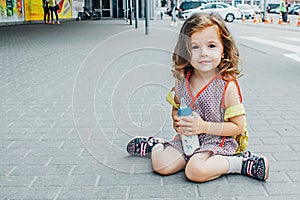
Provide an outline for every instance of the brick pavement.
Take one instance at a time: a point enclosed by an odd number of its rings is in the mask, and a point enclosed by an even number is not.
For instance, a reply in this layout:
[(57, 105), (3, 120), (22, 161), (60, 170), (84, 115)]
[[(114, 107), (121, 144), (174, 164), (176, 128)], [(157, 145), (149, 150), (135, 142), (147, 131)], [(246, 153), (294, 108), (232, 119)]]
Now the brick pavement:
[[(227, 175), (211, 182), (198, 184), (186, 181), (183, 172), (164, 177), (153, 173), (149, 159), (128, 156), (125, 151), (125, 145), (130, 138), (136, 135), (154, 135), (170, 139), (173, 135), (169, 113), (170, 107), (164, 100), (166, 92), (172, 85), (173, 80), (170, 74), (170, 54), (177, 36), (177, 28), (168, 27), (169, 20), (151, 21), (151, 25), (159, 28), (150, 28), (150, 34), (145, 37), (143, 29), (137, 30), (121, 21), (117, 20), (66, 22), (59, 26), (49, 26), (40, 24), (4, 27), (0, 27), (0, 71), (1, 114), (0, 161), (0, 199), (183, 199), (298, 199), (300, 195), (299, 190), (299, 144), (300, 140), (299, 133), (299, 87), (298, 70), (294, 61), (289, 63), (273, 61), (274, 55), (264, 55), (270, 62), (271, 70), (259, 64), (259, 53), (243, 46), (239, 46), (242, 55), (247, 55), (247, 65), (256, 62), (253, 68), (247, 68), (246, 79), (241, 79), (248, 116), (249, 131), (254, 133), (250, 141), (250, 148), (269, 157), (271, 166), (270, 181), (261, 182), (239, 175)], [(292, 65), (289, 69), (283, 68), (284, 63)], [(231, 28), (236, 29), (241, 25), (232, 25)], [(284, 78), (276, 82), (278, 76)], [(254, 78), (255, 82), (245, 81)]]

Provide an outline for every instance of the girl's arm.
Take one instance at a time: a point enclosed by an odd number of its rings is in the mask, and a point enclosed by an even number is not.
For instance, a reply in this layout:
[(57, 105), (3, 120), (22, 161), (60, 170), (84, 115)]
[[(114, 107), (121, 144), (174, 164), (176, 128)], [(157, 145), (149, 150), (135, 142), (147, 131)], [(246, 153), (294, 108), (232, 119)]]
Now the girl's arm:
[[(178, 114), (178, 110), (177, 108), (173, 106), (172, 109), (172, 115), (173, 123), (173, 127), (177, 133), (180, 133), (180, 129), (179, 124), (178, 125), (180, 118), (179, 120)], [(172, 89), (172, 91), (176, 92), (175, 93), (174, 100), (178, 105), (180, 103), (178, 99), (178, 95), (176, 94), (178, 94), (177, 87), (178, 82), (176, 79), (175, 85)]]
[(173, 106), (172, 111), (173, 126), (174, 130), (177, 132), (175, 133), (180, 133), (180, 128), (178, 124), (180, 119), (179, 120), (178, 113), (178, 109)]
[[(181, 117), (182, 120), (176, 125), (179, 125), (182, 132), (180, 133), (187, 135), (193, 135), (203, 133), (216, 135), (223, 136), (232, 136), (241, 134), (244, 130), (245, 116), (243, 115), (238, 116), (230, 118), (228, 122), (207, 122), (202, 119), (196, 112), (193, 112), (194, 118)], [(225, 95), (225, 109), (232, 106), (240, 104), (240, 99), (238, 91), (236, 85), (232, 80), (228, 85)]]

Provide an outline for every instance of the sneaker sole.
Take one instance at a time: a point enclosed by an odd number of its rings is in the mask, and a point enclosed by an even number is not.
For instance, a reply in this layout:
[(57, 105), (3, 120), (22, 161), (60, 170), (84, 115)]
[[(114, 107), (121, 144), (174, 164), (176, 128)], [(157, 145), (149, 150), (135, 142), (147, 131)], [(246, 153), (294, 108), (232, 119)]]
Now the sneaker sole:
[(264, 160), (266, 168), (264, 180), (267, 180), (269, 177), (269, 163), (267, 158), (263, 156), (262, 157)]

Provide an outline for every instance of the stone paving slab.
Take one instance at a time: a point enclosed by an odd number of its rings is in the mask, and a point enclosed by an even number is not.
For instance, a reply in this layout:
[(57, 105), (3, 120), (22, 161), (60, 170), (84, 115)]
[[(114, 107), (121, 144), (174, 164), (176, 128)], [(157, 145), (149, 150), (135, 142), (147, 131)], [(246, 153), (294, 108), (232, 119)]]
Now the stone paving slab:
[[(249, 148), (268, 157), (271, 165), (270, 179), (265, 183), (241, 175), (225, 175), (216, 180), (200, 184), (187, 181), (182, 172), (166, 177), (153, 173), (150, 160), (146, 158), (130, 157), (125, 151), (126, 142), (132, 137), (138, 135), (155, 135), (165, 138), (173, 138), (172, 123), (169, 114), (171, 108), (165, 101), (165, 94), (174, 83), (170, 71), (170, 59), (179, 28), (169, 27), (170, 18), (161, 21), (151, 21), (150, 35), (144, 35), (143, 22), (139, 24), (141, 29), (136, 30), (121, 20), (81, 21), (64, 22), (59, 26), (39, 24), (0, 27), (0, 97), (0, 199), (217, 199), (299, 199), (300, 158), (299, 153), (299, 119), (299, 69), (294, 62), (284, 59), (272, 62), (276, 58), (273, 49), (262, 57), (261, 53), (242, 45), (242, 41), (238, 40), (239, 49), (250, 67), (245, 70), (246, 78), (241, 78), (249, 129), (252, 134)], [(246, 25), (238, 22), (228, 26), (231, 30), (249, 29), (264, 25)], [(272, 71), (261, 64), (263, 59), (271, 59)], [(287, 63), (291, 66), (288, 70), (282, 67)], [(294, 28), (290, 31), (299, 31)]]

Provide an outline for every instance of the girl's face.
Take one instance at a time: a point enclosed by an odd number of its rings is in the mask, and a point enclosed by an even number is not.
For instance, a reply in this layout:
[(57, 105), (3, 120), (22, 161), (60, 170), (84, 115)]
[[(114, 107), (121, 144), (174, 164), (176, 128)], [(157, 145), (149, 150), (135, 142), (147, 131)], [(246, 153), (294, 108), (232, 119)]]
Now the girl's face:
[(191, 35), (191, 58), (190, 63), (193, 67), (196, 70), (201, 73), (215, 71), (220, 62), (222, 57), (223, 57), (223, 45), (219, 35), (217, 26), (215, 25), (208, 27), (203, 29), (196, 32)]

